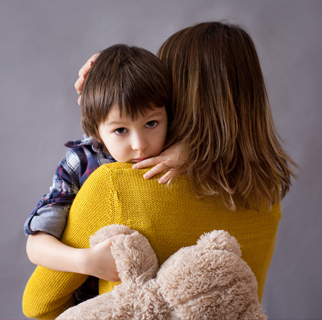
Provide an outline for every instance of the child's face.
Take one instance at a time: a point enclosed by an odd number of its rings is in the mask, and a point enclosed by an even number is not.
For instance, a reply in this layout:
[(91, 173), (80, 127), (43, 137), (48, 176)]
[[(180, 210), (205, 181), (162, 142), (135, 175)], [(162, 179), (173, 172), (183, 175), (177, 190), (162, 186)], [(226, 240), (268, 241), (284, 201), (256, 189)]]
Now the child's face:
[(148, 109), (144, 115), (139, 115), (135, 121), (124, 115), (120, 117), (119, 108), (112, 106), (105, 121), (99, 125), (99, 134), (106, 148), (113, 158), (119, 162), (128, 162), (133, 163), (138, 162), (150, 157), (157, 156), (162, 150), (165, 143), (167, 131), (167, 116), (165, 107), (156, 107), (152, 109)]

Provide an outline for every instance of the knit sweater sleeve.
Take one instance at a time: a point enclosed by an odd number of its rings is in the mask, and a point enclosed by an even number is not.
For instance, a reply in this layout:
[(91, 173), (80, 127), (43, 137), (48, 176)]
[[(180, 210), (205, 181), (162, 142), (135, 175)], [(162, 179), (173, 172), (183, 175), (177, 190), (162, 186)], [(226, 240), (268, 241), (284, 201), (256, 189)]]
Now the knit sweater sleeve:
[[(64, 233), (61, 241), (69, 246), (77, 248), (89, 248), (89, 237), (102, 227), (109, 223), (109, 215), (113, 216), (116, 193), (113, 186), (113, 179), (107, 169), (97, 175), (95, 171), (87, 181), (87, 190), (93, 188), (94, 191), (89, 194), (81, 189), (77, 196), (81, 200), (72, 206)], [(87, 278), (87, 275), (55, 271), (42, 267), (38, 266), (33, 273), (26, 286), (23, 297), (23, 311), (26, 316), (30, 318), (41, 319), (51, 319), (55, 318), (64, 311), (75, 304), (73, 293)], [(90, 212), (108, 213), (95, 217), (89, 213)], [(91, 204), (86, 207), (87, 203)], [(89, 195), (91, 198), (89, 202)]]

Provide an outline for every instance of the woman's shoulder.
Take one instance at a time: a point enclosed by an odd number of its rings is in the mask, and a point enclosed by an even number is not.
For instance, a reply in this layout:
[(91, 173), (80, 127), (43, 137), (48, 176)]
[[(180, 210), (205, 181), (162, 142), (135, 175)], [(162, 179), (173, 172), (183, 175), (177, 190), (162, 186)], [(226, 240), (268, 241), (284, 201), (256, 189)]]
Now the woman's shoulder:
[(101, 166), (102, 170), (109, 171), (114, 171), (125, 170), (132, 169), (133, 164), (131, 163), (114, 162), (114, 163), (105, 164)]
[(133, 163), (127, 163), (116, 162), (112, 163), (109, 163), (101, 165), (96, 171), (99, 170), (102, 172), (109, 173), (113, 173), (111, 172), (118, 173), (124, 173), (138, 175), (144, 175), (142, 174), (150, 169), (151, 168), (137, 169), (132, 169)]
[(105, 179), (108, 177), (118, 176), (119, 177), (134, 176), (139, 176), (144, 180), (142, 176), (145, 172), (149, 170), (149, 168), (139, 170), (135, 169), (132, 169), (133, 164), (132, 163), (128, 163), (114, 162), (115, 163), (110, 163), (104, 164), (97, 168), (92, 174), (93, 178), (96, 177), (96, 179)]

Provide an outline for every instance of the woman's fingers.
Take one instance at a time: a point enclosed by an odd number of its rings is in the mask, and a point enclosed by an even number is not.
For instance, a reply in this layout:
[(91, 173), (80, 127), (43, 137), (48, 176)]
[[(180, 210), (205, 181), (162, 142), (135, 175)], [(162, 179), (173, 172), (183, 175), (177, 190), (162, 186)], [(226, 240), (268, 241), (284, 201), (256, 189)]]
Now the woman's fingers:
[(79, 74), (78, 72), (79, 77), (81, 77), (85, 74), (87, 74), (92, 66), (94, 61), (95, 61), (99, 54), (100, 53), (95, 53), (95, 54), (91, 56), (91, 58), (87, 60), (87, 61), (82, 67), (79, 71)]
[(78, 76), (81, 77), (85, 74), (87, 74), (89, 71), (93, 64), (93, 60), (88, 60), (81, 68), (78, 73)]
[(77, 79), (74, 86), (77, 92), (81, 92), (82, 90), (83, 85), (85, 80), (83, 77), (81, 77)]
[[(79, 77), (76, 81), (74, 86), (79, 95), (80, 94), (87, 75), (97, 57), (98, 57), (99, 53), (95, 53), (82, 67), (79, 71), (78, 73)], [(80, 104), (80, 97), (78, 100), (78, 104)]]

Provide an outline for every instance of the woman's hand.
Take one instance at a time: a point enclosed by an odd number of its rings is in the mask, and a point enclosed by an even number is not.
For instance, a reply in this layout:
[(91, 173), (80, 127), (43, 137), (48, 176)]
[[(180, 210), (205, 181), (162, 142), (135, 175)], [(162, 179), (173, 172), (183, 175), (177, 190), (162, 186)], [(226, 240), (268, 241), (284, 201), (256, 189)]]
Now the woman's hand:
[(154, 176), (160, 173), (167, 172), (157, 181), (161, 184), (165, 183), (173, 177), (175, 173), (175, 167), (179, 162), (181, 151), (181, 147), (180, 143), (176, 143), (164, 151), (160, 155), (142, 161), (132, 166), (133, 169), (140, 169), (152, 166), (155, 166), (143, 175), (144, 179), (149, 179)]
[(113, 282), (120, 281), (114, 258), (111, 252), (111, 247), (113, 244), (113, 240), (114, 240), (121, 235), (118, 235), (111, 238), (105, 240), (99, 243), (92, 248), (86, 249), (84, 257), (84, 265), (85, 269), (82, 271), (85, 273), (96, 277), (102, 279)]
[[(99, 53), (95, 53), (82, 67), (79, 71), (78, 76), (79, 74), (79, 77), (75, 83), (75, 88), (79, 95), (81, 94), (82, 88), (85, 81), (87, 75), (97, 57), (98, 57)], [(79, 96), (78, 103), (79, 105), (80, 103), (80, 98)]]

